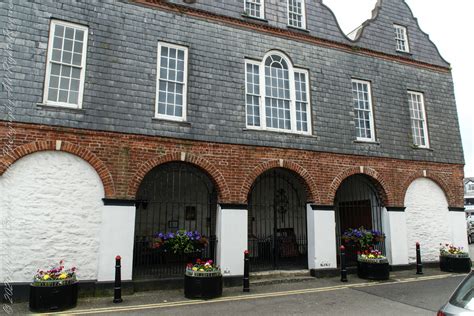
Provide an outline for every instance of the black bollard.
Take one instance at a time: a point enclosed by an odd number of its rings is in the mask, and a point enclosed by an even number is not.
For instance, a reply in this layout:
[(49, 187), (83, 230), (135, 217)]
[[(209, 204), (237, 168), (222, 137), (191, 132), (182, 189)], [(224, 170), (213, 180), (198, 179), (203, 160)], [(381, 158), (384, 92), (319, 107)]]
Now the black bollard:
[(342, 245), (341, 244), (340, 251), (340, 255), (341, 273), (341, 282), (348, 282), (347, 275), (346, 263), (345, 252), (345, 247)]
[(123, 301), (121, 297), (121, 258), (118, 254), (115, 259), (116, 259), (115, 272), (115, 277), (114, 294), (114, 298), (113, 303), (120, 303)]
[(243, 292), (250, 292), (249, 283), (249, 254), (248, 250), (245, 250), (244, 253), (244, 268), (243, 287)]
[(422, 267), (423, 269), (422, 261), (421, 263), (421, 258), (420, 245), (418, 241), (416, 244), (416, 270), (417, 270), (416, 274), (423, 274)]

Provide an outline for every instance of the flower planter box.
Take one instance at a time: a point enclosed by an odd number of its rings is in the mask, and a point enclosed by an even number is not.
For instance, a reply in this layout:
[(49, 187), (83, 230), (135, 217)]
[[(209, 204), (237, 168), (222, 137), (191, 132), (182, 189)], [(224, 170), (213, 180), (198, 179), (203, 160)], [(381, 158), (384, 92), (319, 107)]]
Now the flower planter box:
[(209, 299), (216, 298), (222, 296), (222, 275), (219, 273), (210, 274), (206, 277), (202, 272), (199, 276), (195, 275), (196, 276), (185, 274), (184, 290), (184, 294), (186, 298), (195, 299)]
[(40, 286), (30, 285), (29, 306), (30, 310), (34, 312), (42, 312), (63, 311), (75, 307), (77, 303), (78, 291), (78, 283), (75, 282), (70, 284), (53, 286)]
[(448, 272), (465, 273), (469, 273), (471, 270), (472, 263), (470, 257), (466, 257), (446, 256), (440, 256), (440, 270), (443, 271)]
[(388, 262), (380, 263), (360, 261), (357, 261), (357, 273), (359, 278), (371, 280), (389, 280), (389, 266)]

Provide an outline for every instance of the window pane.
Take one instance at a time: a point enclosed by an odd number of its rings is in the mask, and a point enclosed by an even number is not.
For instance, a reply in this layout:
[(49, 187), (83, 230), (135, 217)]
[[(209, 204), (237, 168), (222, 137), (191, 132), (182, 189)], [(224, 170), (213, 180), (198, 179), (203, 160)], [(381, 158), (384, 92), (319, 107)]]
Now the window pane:
[(84, 31), (80, 30), (76, 30), (76, 34), (75, 39), (77, 41), (81, 41), (82, 43), (84, 36)]
[(78, 42), (76, 41), (74, 45), (74, 51), (75, 53), (79, 53), (82, 54), (83, 47), (83, 43), (82, 42)]
[(53, 48), (60, 49), (62, 49), (62, 44), (63, 40), (62, 37), (59, 37), (55, 36), (53, 42)]
[(58, 101), (61, 102), (67, 103), (68, 97), (68, 92), (64, 90), (59, 90), (59, 96)]
[(77, 104), (78, 102), (78, 93), (76, 92), (70, 92), (69, 99), (69, 103), (73, 104)]
[(56, 102), (57, 100), (58, 95), (58, 91), (59, 90), (55, 89), (50, 88), (48, 91), (48, 99), (49, 101), (53, 101)]
[(60, 89), (66, 90), (70, 90), (69, 89), (70, 80), (68, 78), (62, 77), (60, 81)]
[(69, 27), (66, 27), (65, 36), (65, 38), (72, 39), (74, 38), (74, 29)]
[(55, 28), (55, 36), (62, 37), (64, 36), (64, 27), (60, 25), (56, 25)]
[(53, 49), (52, 54), (52, 60), (56, 62), (60, 62), (61, 60), (61, 50), (55, 49)]
[(63, 63), (70, 64), (72, 63), (72, 53), (65, 51), (63, 51), (62, 60)]
[(72, 51), (73, 43), (73, 41), (69, 39), (65, 39), (64, 42), (64, 44), (63, 49), (68, 51)]
[(57, 76), (51, 76), (50, 79), (49, 86), (52, 88), (58, 88), (59, 82), (59, 77)]
[(81, 64), (82, 58), (81, 54), (73, 54), (73, 57), (72, 64), (76, 66), (80, 66)]
[(75, 92), (79, 91), (80, 81), (81, 80), (73, 80), (75, 79), (71, 80), (71, 84), (70, 87), (72, 91), (77, 91)]

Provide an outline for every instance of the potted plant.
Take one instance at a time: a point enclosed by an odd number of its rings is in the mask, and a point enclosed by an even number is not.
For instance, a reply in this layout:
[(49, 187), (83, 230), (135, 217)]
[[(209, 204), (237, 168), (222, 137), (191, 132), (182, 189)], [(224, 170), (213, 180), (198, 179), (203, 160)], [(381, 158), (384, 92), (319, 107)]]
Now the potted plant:
[(199, 257), (201, 252), (208, 245), (208, 239), (197, 231), (178, 230), (174, 233), (171, 232), (165, 233), (160, 232), (155, 234), (150, 246), (150, 248), (158, 251), (164, 261), (168, 263), (177, 262), (182, 262), (184, 263), (188, 261), (194, 260)]
[(464, 251), (462, 247), (457, 247), (453, 245), (449, 244), (440, 244), (440, 269), (446, 272), (450, 272), (469, 273), (471, 270), (472, 263), (468, 253)]
[(358, 253), (357, 264), (358, 269), (357, 270), (358, 277), (360, 278), (372, 280), (385, 280), (389, 279), (389, 264), (387, 258), (378, 250), (372, 248)]
[(184, 293), (186, 298), (191, 298), (210, 299), (220, 297), (222, 294), (222, 276), (220, 268), (214, 264), (212, 260), (205, 260), (197, 259), (195, 264), (189, 263), (186, 268), (185, 275), (185, 280)]
[(58, 266), (54, 266), (48, 271), (38, 270), (30, 286), (29, 306), (31, 311), (38, 312), (60, 311), (75, 307), (77, 303), (78, 291), (78, 284), (76, 276), (76, 268), (64, 269), (64, 260), (61, 260)]
[(385, 235), (381, 232), (376, 230), (372, 230), (366, 229), (362, 225), (362, 227), (356, 229), (350, 228), (345, 231), (342, 236), (342, 241), (348, 251), (346, 253), (348, 262), (351, 263), (351, 262), (355, 263), (358, 259), (357, 254), (371, 249), (375, 249), (375, 246), (379, 244), (385, 240)]

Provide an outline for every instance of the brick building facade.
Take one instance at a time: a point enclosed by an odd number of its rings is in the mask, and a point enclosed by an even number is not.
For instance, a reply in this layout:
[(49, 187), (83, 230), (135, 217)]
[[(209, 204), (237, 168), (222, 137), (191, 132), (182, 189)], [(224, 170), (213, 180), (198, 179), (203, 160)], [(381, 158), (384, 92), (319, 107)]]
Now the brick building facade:
[[(247, 1), (197, 1), (191, 5), (181, 1), (104, 1), (93, 3), (64, 0), (2, 4), (2, 20), (12, 22), (12, 37), (5, 36), (4, 57), (10, 52), (15, 64), (7, 75), (13, 89), (2, 93), (0, 140), (4, 149), (0, 162), (1, 203), (16, 224), (35, 220), (37, 215), (28, 208), (28, 197), (22, 192), (43, 192), (43, 199), (30, 196), (46, 221), (54, 221), (54, 215), (48, 212), (48, 185), (81, 193), (81, 184), (67, 184), (68, 167), (80, 174), (85, 162), (95, 170), (101, 183), (102, 206), (95, 206), (102, 217), (84, 224), (92, 233), (76, 241), (87, 240), (96, 248), (55, 253), (48, 256), (31, 256), (26, 244), (3, 238), (5, 254), (9, 248), (28, 259), (13, 280), (24, 283), (40, 264), (56, 255), (69, 256), (71, 261), (87, 266), (82, 279), (105, 281), (112, 280), (110, 267), (117, 252), (124, 257), (124, 278), (136, 280), (142, 253), (152, 253), (148, 246), (154, 232), (196, 228), (216, 241), (208, 255), (215, 257), (228, 276), (242, 275), (242, 251), (251, 248), (253, 259), (265, 269), (278, 268), (277, 262), (298, 262), (293, 257), (303, 257), (303, 267), (313, 270), (337, 268), (337, 248), (346, 225), (364, 224), (383, 231), (387, 237), (383, 250), (393, 266), (411, 263), (414, 240), (424, 242), (433, 249), (425, 251), (426, 260), (435, 260), (439, 241), (467, 245), (463, 208), (463, 156), (450, 67), (418, 24), (404, 0), (379, 0), (371, 19), (363, 24), (353, 41), (342, 33), (333, 14), (321, 1), (268, 1), (252, 12)], [(44, 163), (46, 167), (29, 180), (43, 189), (25, 188), (19, 168), (33, 168)], [(54, 35), (61, 28), (77, 32), (71, 38), (71, 56), (82, 58), (80, 64), (64, 63), (68, 34)], [(193, 179), (208, 178), (209, 197), (197, 196), (192, 202), (182, 191), (200, 192)], [(62, 201), (87, 219), (91, 215), (81, 201), (69, 200), (66, 193)], [(183, 78), (171, 80), (171, 62), (184, 61)], [(57, 87), (52, 89), (55, 64), (62, 66)], [(46, 185), (45, 178), (57, 178), (62, 171), (67, 179)], [(90, 265), (80, 259), (84, 251), (95, 254)], [(274, 79), (277, 98), (264, 89)], [(68, 232), (61, 231), (59, 239), (75, 234), (76, 222)], [(148, 271), (139, 275), (148, 280), (162, 277)], [(172, 204), (173, 211), (161, 219), (165, 205)], [(77, 90), (73, 90), (74, 69), (79, 72)], [(413, 117), (413, 106), (420, 105), (421, 118)], [(267, 222), (261, 215), (269, 210), (274, 223)], [(282, 240), (295, 251), (281, 250)], [(62, 54), (59, 62), (54, 60), (55, 49)], [(162, 78), (163, 60), (167, 61), (167, 72)], [(354, 108), (354, 104), (368, 104), (368, 109)], [(164, 181), (163, 166), (171, 166)], [(417, 120), (423, 123), (416, 132), (413, 124)], [(164, 191), (181, 198), (162, 197)], [(164, 56), (176, 49), (175, 59)], [(370, 101), (361, 97), (368, 88)], [(436, 218), (430, 223), (422, 223), (425, 217)], [(61, 91), (69, 94), (61, 104)], [(72, 70), (67, 77), (63, 72), (69, 66)], [(249, 93), (249, 83), (258, 89)], [(27, 234), (18, 227), (18, 237)], [(288, 18), (294, 4), (296, 14)], [(161, 104), (162, 91), (168, 100)], [(55, 38), (64, 41), (57, 48)], [(61, 80), (69, 80), (63, 90)], [(6, 106), (13, 97), (14, 107)], [(443, 231), (438, 237), (435, 229)]]

